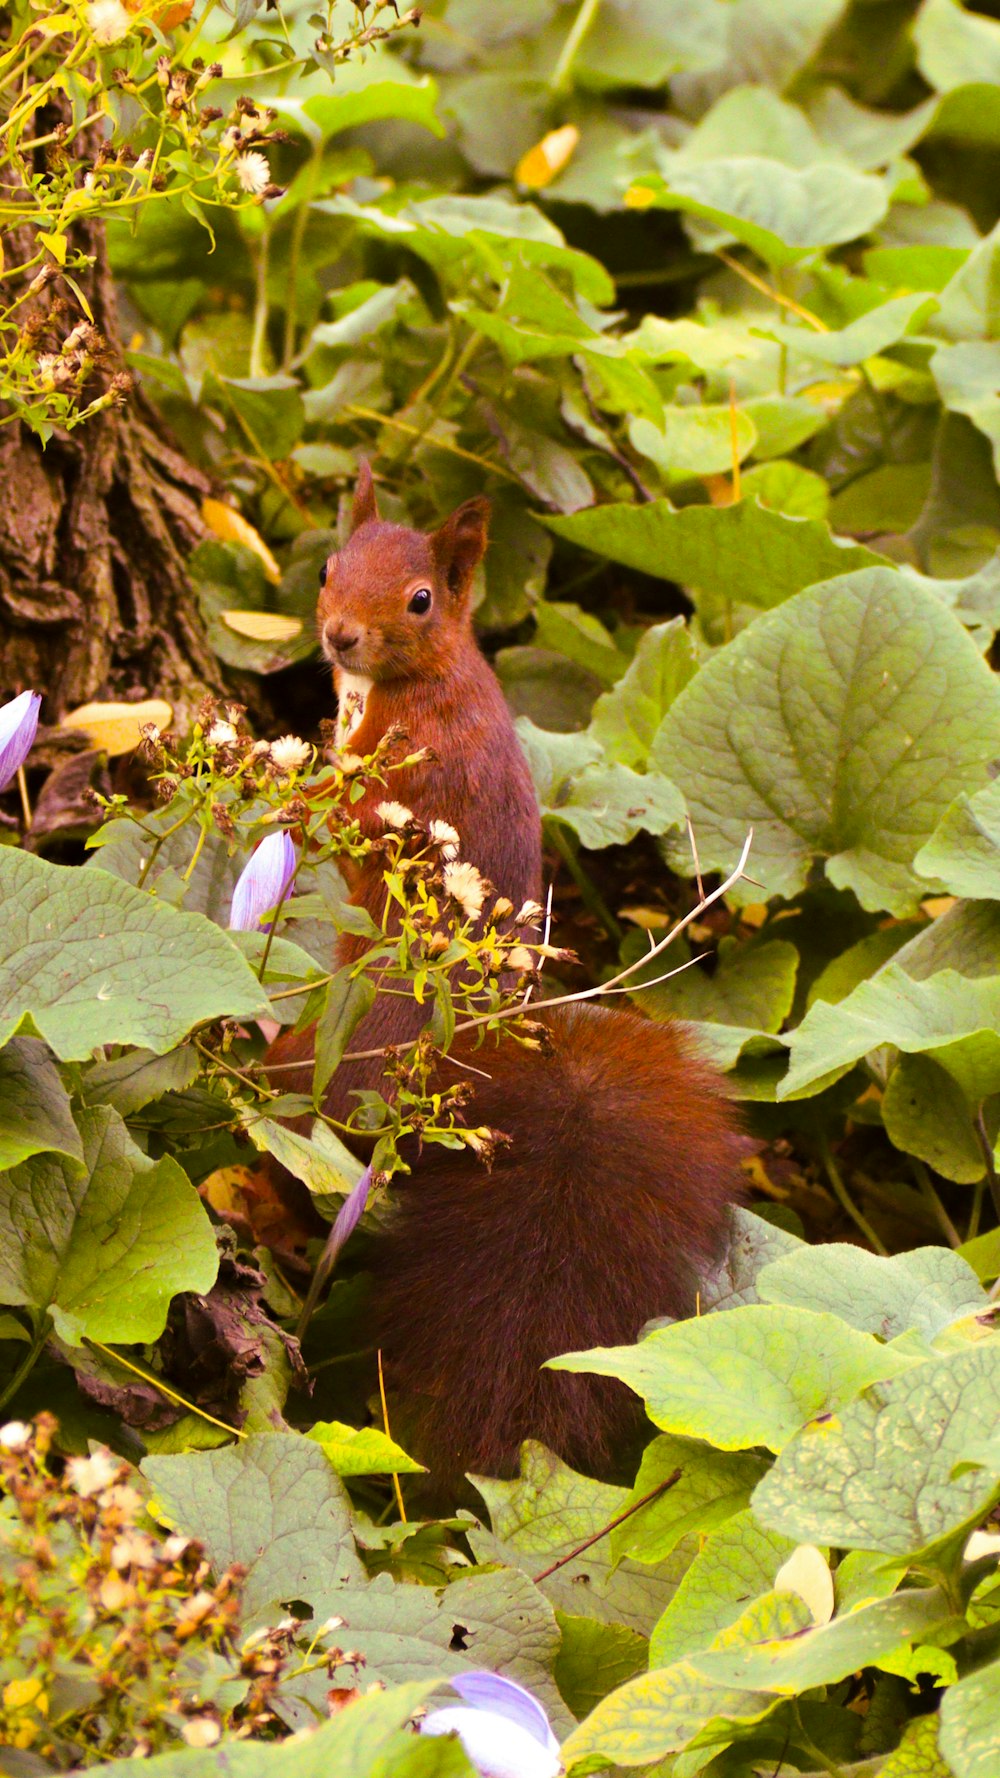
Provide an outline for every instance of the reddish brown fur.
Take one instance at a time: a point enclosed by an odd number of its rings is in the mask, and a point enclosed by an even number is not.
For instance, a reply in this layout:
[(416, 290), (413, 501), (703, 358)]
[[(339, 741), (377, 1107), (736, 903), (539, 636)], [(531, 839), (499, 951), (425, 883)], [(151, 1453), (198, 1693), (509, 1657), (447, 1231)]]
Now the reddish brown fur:
[[(561, 1008), (545, 1015), (553, 1045), (550, 1057), (493, 1041), (477, 1050), (462, 1039), (452, 1053), (490, 1074), (477, 1082), (472, 1118), (512, 1136), (490, 1173), (470, 1154), (427, 1146), (398, 1190), (396, 1215), (376, 1260), (379, 1336), (394, 1386), (420, 1404), (419, 1438), (439, 1483), (470, 1469), (491, 1473), (511, 1469), (520, 1440), (532, 1435), (586, 1467), (605, 1469), (635, 1410), (629, 1393), (615, 1383), (539, 1370), (545, 1359), (570, 1349), (632, 1341), (647, 1318), (692, 1312), (696, 1277), (721, 1246), (727, 1206), (737, 1194), (739, 1135), (719, 1078), (696, 1058), (678, 1028), (591, 1006)], [(530, 780), (499, 686), (476, 646), (467, 605), (471, 576), (486, 543), (486, 502), (469, 502), (430, 537), (379, 521), (370, 476), (363, 472), (355, 505), (355, 532), (329, 566), (318, 617), (325, 648), (342, 667), (339, 641), (349, 638), (348, 667), (375, 680), (350, 748), (369, 754), (391, 724), (402, 724), (413, 746), (432, 746), (437, 760), (393, 776), (387, 793), (422, 819), (445, 818), (461, 835), (461, 853), (516, 905), (540, 890), (540, 823)], [(413, 1037), (427, 1014), (401, 997), (381, 996), (351, 1043), (365, 1049)], [(341, 1118), (351, 1106), (350, 1088), (378, 1085), (382, 1064), (370, 1061), (340, 1067), (326, 1108)], [(308, 1088), (311, 1034), (278, 1038), (271, 1059), (303, 1061), (302, 1079), (282, 1073), (282, 1086)], [(382, 859), (375, 855), (352, 884), (352, 899), (378, 913), (384, 892)], [(406, 603), (417, 584), (433, 590), (431, 621), (412, 618)], [(359, 954), (349, 939), (340, 940), (340, 960)], [(375, 832), (374, 796), (362, 808)], [(445, 1060), (441, 1080), (455, 1079), (455, 1063)]]

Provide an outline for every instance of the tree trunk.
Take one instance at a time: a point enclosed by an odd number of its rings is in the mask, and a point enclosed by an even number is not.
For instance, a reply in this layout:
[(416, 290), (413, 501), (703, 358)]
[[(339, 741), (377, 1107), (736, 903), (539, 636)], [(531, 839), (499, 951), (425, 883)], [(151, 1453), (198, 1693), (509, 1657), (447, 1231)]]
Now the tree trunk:
[[(191, 549), (207, 534), (199, 510), (210, 483), (158, 434), (156, 419), (139, 391), (132, 391), (123, 407), (109, 407), (69, 433), (57, 431), (45, 446), (17, 420), (0, 427), (0, 698), (30, 686), (44, 694), (43, 719), (54, 724), (66, 711), (92, 699), (162, 696), (172, 703), (181, 726), (207, 690), (221, 690), (220, 665), (207, 645), (185, 564)], [(96, 328), (106, 344), (86, 398), (100, 394), (122, 362), (114, 289), (100, 226), (75, 229), (75, 243), (94, 258), (90, 269), (75, 276), (90, 303)], [(57, 295), (61, 279), (40, 291), (30, 321), (47, 351), (58, 348), (82, 314)], [(7, 265), (28, 254), (18, 253), (17, 233), (7, 239)]]

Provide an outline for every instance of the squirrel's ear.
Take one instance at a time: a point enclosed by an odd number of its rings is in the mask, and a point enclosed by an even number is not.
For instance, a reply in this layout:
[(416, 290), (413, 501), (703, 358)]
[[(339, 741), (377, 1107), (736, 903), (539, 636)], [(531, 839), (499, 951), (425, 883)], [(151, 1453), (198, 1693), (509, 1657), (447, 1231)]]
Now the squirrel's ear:
[(487, 546), (490, 503), (486, 496), (476, 496), (459, 506), (431, 537), (431, 545), (440, 570), (452, 592), (461, 597), (467, 591), (474, 571), (484, 554)]
[(367, 459), (360, 459), (358, 479), (353, 499), (351, 523), (352, 533), (368, 520), (375, 520), (379, 518), (374, 484), (371, 469)]

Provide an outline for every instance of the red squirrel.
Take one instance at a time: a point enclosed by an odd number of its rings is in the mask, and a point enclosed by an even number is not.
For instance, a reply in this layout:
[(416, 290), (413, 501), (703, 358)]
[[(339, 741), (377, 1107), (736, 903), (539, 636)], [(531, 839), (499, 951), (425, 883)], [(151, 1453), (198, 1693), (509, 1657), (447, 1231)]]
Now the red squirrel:
[[(680, 1028), (623, 1011), (573, 1004), (536, 1013), (548, 1030), (547, 1052), (459, 1037), (450, 1054), (475, 1068), (471, 1119), (508, 1135), (489, 1172), (471, 1153), (427, 1145), (394, 1187), (395, 1209), (374, 1260), (377, 1333), (390, 1383), (414, 1410), (414, 1445), (439, 1485), (468, 1473), (511, 1474), (522, 1439), (535, 1436), (575, 1465), (606, 1474), (635, 1424), (635, 1401), (620, 1383), (540, 1369), (546, 1359), (570, 1350), (632, 1342), (648, 1318), (693, 1313), (698, 1275), (717, 1255), (724, 1239), (727, 1208), (738, 1195), (740, 1132), (720, 1077), (701, 1061)], [(320, 643), (334, 670), (341, 736), (353, 752), (369, 754), (392, 723), (402, 727), (412, 748), (430, 747), (432, 760), (393, 774), (391, 792), (426, 826), (434, 818), (448, 822), (460, 835), (460, 852), (514, 907), (541, 896), (540, 820), (530, 776), (497, 680), (476, 644), (470, 610), (472, 575), (486, 548), (489, 506), (483, 497), (467, 501), (430, 536), (380, 519), (370, 469), (362, 464), (348, 544), (325, 564), (318, 615)], [(398, 996), (381, 995), (351, 1040), (354, 1051), (414, 1038), (429, 1012)], [(353, 1103), (350, 1089), (380, 1084), (382, 1062), (343, 1063), (332, 1083), (326, 1109), (343, 1119)], [(377, 851), (359, 869), (350, 899), (376, 910), (384, 897), (383, 860)], [(285, 1062), (312, 1057), (310, 1033), (279, 1037), (268, 1058)], [(382, 832), (370, 794), (359, 807), (372, 832)], [(337, 961), (359, 956), (357, 940), (342, 936)], [(463, 1077), (446, 1056), (439, 1065), (442, 1085)]]

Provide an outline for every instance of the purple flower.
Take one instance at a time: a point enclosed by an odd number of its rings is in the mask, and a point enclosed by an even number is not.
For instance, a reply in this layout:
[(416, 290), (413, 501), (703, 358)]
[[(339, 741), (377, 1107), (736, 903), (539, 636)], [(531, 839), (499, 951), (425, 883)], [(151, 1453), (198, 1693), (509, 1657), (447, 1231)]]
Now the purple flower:
[(373, 1179), (373, 1170), (370, 1163), (340, 1208), (327, 1240), (326, 1251), (330, 1266), (355, 1229), (366, 1207)]
[(455, 1734), (481, 1778), (555, 1778), (562, 1770), (559, 1757), (559, 1746), (544, 1710), (530, 1692), (514, 1682), (485, 1670), (456, 1674), (449, 1682), (465, 1701), (463, 1705), (447, 1707), (431, 1712), (420, 1725), (420, 1733), (432, 1735)]
[(0, 708), (0, 793), (10, 785), (29, 754), (35, 738), (41, 701), (40, 694), (27, 690)]
[(254, 931), (262, 928), (264, 914), (277, 907), (284, 897), (295, 871), (297, 862), (295, 848), (287, 830), (273, 831), (257, 847), (236, 883), (231, 907), (229, 925), (233, 930)]

